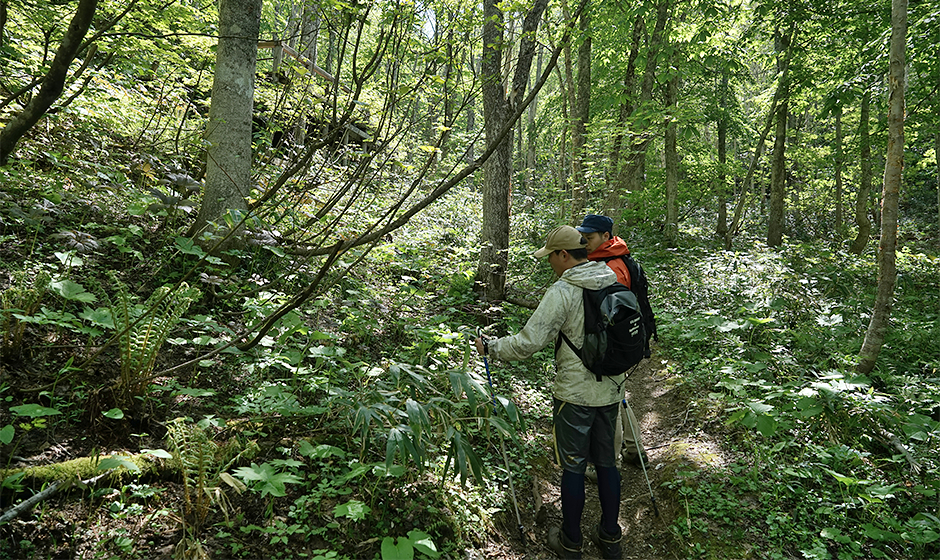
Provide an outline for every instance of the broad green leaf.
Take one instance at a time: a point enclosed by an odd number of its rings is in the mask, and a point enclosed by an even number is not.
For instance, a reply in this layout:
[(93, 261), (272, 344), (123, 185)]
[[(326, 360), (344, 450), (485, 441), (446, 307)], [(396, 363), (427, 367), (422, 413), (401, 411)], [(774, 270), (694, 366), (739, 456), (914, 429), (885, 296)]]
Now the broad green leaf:
[(344, 458), (346, 455), (345, 451), (337, 447), (331, 446), (326, 444), (322, 444), (315, 447), (304, 439), (299, 448), (301, 455), (312, 458), (325, 459), (334, 456), (340, 458)]
[(205, 255), (204, 250), (191, 239), (179, 236), (175, 238), (175, 246), (183, 253), (201, 257)]
[(119, 420), (124, 418), (124, 412), (119, 408), (113, 408), (107, 411), (103, 411), (102, 414), (106, 417), (112, 419)]
[(901, 540), (901, 536), (890, 531), (886, 531), (877, 527), (872, 524), (862, 524), (864, 534), (873, 539), (883, 541), (897, 541)]
[(5, 425), (0, 431), (0, 444), (6, 445), (12, 442), (15, 433), (15, 429), (13, 425)]
[(74, 251), (70, 251), (66, 252), (53, 252), (56, 257), (63, 265), (75, 268), (80, 267), (84, 265), (84, 260), (76, 255)]
[(62, 414), (60, 411), (54, 408), (49, 408), (36, 404), (25, 404), (22, 405), (11, 407), (10, 410), (19, 416), (27, 416), (32, 418)]
[[(167, 451), (163, 449), (141, 449), (141, 453), (152, 455), (152, 456), (164, 459), (171, 459), (172, 455)], [(222, 474), (227, 474), (226, 472)]]
[(418, 551), (432, 558), (437, 558), (441, 556), (437, 549), (430, 535), (418, 530), (413, 530), (408, 532), (408, 537)]
[(67, 279), (50, 283), (51, 289), (67, 300), (75, 300), (87, 303), (91, 303), (97, 300), (96, 295), (86, 292), (84, 286)]
[(777, 427), (777, 423), (775, 419), (768, 415), (761, 415), (757, 417), (756, 428), (764, 437), (771, 437), (776, 431)]
[(759, 402), (750, 402), (746, 405), (757, 414), (766, 414), (770, 412), (774, 407), (765, 403)]
[(846, 543), (850, 541), (849, 537), (843, 534), (839, 528), (825, 528), (821, 530), (820, 535), (824, 538), (830, 539), (842, 543)]
[(119, 456), (113, 456), (100, 460), (96, 470), (101, 471), (105, 471), (122, 467), (132, 472), (140, 472), (140, 468), (134, 463), (125, 457)]
[(377, 464), (373, 466), (373, 472), (376, 476), (381, 477), (391, 476), (396, 478), (401, 476), (407, 472), (406, 468), (400, 465), (393, 465), (387, 468), (384, 464)]
[(740, 409), (730, 416), (729, 418), (725, 423), (725, 425), (729, 425), (742, 420), (749, 410), (744, 409)]
[(355, 521), (359, 521), (363, 519), (371, 512), (371, 508), (362, 502), (357, 500), (351, 500), (344, 504), (339, 504), (334, 507), (334, 517), (345, 517)]
[(96, 325), (114, 329), (113, 317), (110, 309), (106, 308), (100, 308), (93, 310), (87, 307), (78, 314), (79, 317), (88, 321), (94, 325)]
[(393, 537), (385, 537), (382, 542), (381, 549), (382, 560), (414, 560), (414, 548), (409, 540), (401, 537), (397, 539), (397, 545)]

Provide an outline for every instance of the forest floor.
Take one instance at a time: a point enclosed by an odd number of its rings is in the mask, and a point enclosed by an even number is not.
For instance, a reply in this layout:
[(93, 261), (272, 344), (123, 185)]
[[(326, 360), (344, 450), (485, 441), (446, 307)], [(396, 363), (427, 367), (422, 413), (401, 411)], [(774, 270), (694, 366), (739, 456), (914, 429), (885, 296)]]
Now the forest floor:
[[(672, 480), (680, 469), (701, 469), (727, 462), (722, 449), (714, 437), (699, 430), (690, 419), (687, 398), (681, 394), (680, 385), (667, 371), (666, 362), (658, 358), (654, 357), (643, 362), (628, 378), (626, 388), (629, 402), (641, 426), (642, 438), (649, 457), (646, 467), (649, 487), (642, 468), (625, 464), (621, 466), (621, 505), (619, 522), (623, 533), (621, 544), (624, 559), (653, 560), (683, 558), (689, 555), (686, 546), (669, 527), (686, 511), (677, 493), (662, 486), (666, 482)], [(520, 506), (526, 542), (521, 543), (513, 511), (507, 512), (507, 525), (499, 529), (499, 540), (493, 540), (485, 550), (468, 553), (468, 559), (503, 558), (518, 560), (534, 560), (556, 557), (548, 546), (548, 532), (551, 527), (560, 525), (562, 520), (560, 494), (561, 470), (552, 464), (534, 470), (532, 486), (516, 489), (521, 504), (535, 503), (533, 508)], [(584, 539), (583, 558), (597, 558), (599, 553), (589, 538), (601, 517), (596, 484), (586, 481), (586, 501), (581, 523)], [(535, 429), (551, 431), (550, 423)], [(651, 498), (650, 487), (655, 498), (655, 508)]]
[[(685, 515), (686, 507), (676, 491), (662, 485), (677, 478), (679, 470), (698, 470), (726, 462), (721, 446), (690, 417), (687, 395), (662, 358), (657, 358), (642, 362), (625, 382), (630, 403), (641, 426), (642, 437), (649, 457), (646, 465), (649, 487), (642, 468), (622, 464), (621, 521), (623, 559), (663, 560), (688, 557), (687, 545), (671, 527), (677, 519)], [(75, 495), (60, 495), (38, 506), (32, 515), (25, 516), (0, 529), (0, 542), (18, 543), (19, 551), (0, 551), (0, 558), (91, 558), (123, 546), (130, 556), (171, 559), (180, 536), (177, 520), (164, 507), (182, 504), (182, 487), (177, 480), (145, 481), (106, 493), (98, 490), (90, 501), (76, 499)], [(481, 545), (465, 552), (462, 560), (482, 560), (492, 558), (523, 560), (555, 558), (547, 543), (548, 530), (561, 524), (560, 485), (561, 471), (550, 461), (551, 419), (528, 409), (534, 404), (519, 403), (522, 412), (532, 419), (523, 437), (538, 439), (537, 449), (545, 449), (544, 456), (530, 457), (523, 469), (531, 473), (530, 482), (516, 484), (526, 542), (522, 543), (511, 504), (495, 516), (493, 526)], [(239, 538), (246, 548), (241, 554), (231, 554), (224, 542), (211, 538), (205, 544), (212, 558), (269, 556), (276, 549), (281, 558), (309, 552), (303, 544), (274, 548)], [(47, 464), (94, 453), (91, 449), (79, 448), (88, 442), (78, 434), (58, 434), (65, 445), (39, 444), (45, 450), (30, 460)], [(586, 483), (587, 498), (582, 519), (585, 558), (596, 558), (597, 550), (588, 538), (601, 517), (596, 484)], [(259, 523), (266, 504), (253, 493), (240, 495), (232, 505)], [(136, 510), (125, 503), (126, 494), (148, 490), (162, 494), (156, 501)], [(650, 487), (655, 496), (658, 515), (650, 498)], [(149, 446), (160, 447), (160, 439), (153, 439)], [(147, 481), (160, 485), (158, 489), (148, 486)]]

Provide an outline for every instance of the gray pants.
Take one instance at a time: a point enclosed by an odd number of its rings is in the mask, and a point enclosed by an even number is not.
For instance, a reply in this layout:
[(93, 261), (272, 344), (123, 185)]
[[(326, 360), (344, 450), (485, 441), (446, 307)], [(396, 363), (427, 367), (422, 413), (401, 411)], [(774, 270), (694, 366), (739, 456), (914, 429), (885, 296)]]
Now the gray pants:
[(620, 420), (615, 428), (614, 437), (614, 447), (618, 455), (622, 449), (628, 452), (637, 453), (637, 448), (639, 443), (639, 449), (643, 451), (643, 446), (641, 436), (641, 430), (633, 412), (628, 403), (624, 406), (620, 406), (619, 415)]

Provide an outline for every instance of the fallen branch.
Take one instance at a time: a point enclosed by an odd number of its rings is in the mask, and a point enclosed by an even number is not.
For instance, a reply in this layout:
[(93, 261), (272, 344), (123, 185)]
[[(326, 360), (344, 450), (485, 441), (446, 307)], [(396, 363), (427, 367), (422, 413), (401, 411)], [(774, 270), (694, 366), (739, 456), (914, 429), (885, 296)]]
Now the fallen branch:
[(61, 490), (75, 485), (88, 486), (95, 484), (101, 479), (113, 473), (116, 469), (111, 469), (103, 473), (75, 484), (71, 481), (58, 481), (51, 484), (45, 489), (16, 505), (8, 509), (0, 518), (0, 526), (10, 522), (17, 517), (30, 510), (37, 504), (54, 496)]

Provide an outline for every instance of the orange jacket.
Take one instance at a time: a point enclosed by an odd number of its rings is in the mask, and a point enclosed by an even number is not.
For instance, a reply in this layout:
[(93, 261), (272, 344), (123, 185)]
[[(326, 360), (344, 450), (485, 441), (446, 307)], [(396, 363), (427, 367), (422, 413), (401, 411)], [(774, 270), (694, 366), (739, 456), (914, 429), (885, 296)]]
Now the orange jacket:
[(589, 254), (588, 258), (592, 261), (604, 261), (615, 273), (619, 282), (629, 288), (631, 287), (631, 281), (628, 269), (623, 259), (618, 257), (626, 256), (630, 254), (627, 244), (619, 237), (614, 237), (609, 240), (600, 246), (593, 252)]

